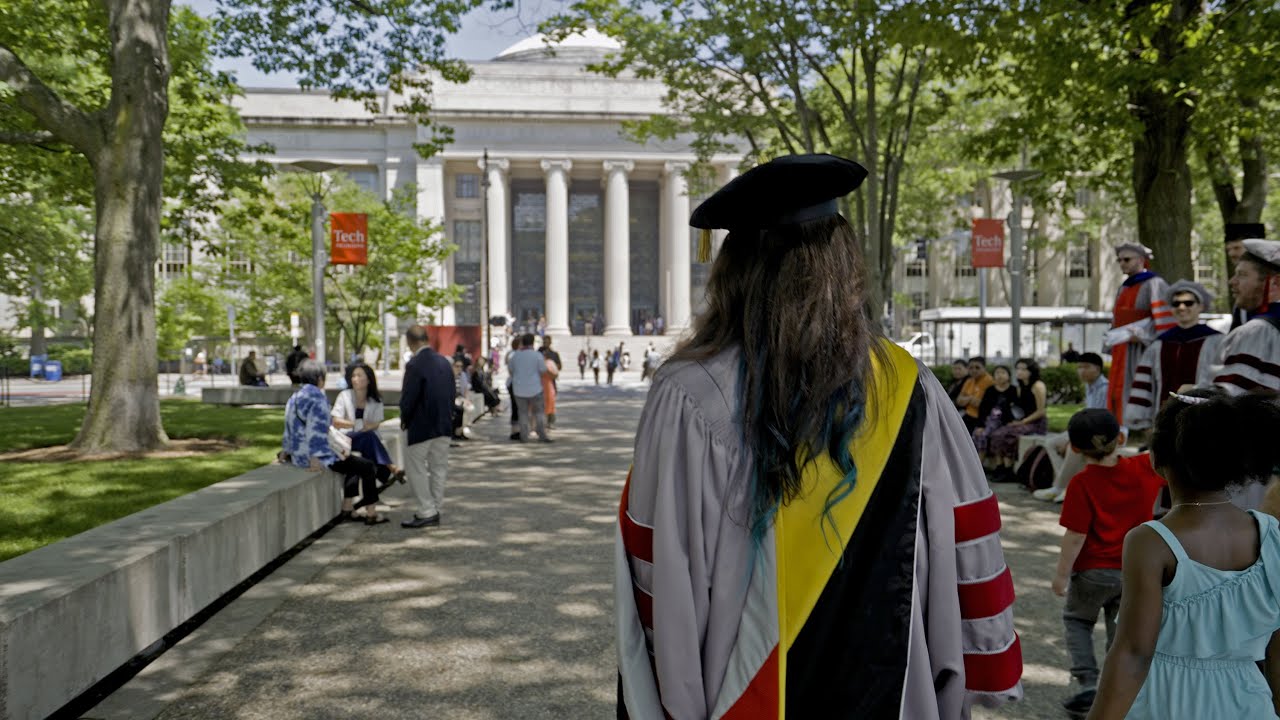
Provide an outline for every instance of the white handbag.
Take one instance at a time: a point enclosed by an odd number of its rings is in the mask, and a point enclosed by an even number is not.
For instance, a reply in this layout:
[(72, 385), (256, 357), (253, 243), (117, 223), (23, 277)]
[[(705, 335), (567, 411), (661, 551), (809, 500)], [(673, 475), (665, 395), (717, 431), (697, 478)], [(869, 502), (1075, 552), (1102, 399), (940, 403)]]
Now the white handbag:
[(344, 432), (331, 425), (328, 428), (328, 441), (331, 448), (340, 458), (347, 458), (351, 453), (352, 447), (351, 438)]

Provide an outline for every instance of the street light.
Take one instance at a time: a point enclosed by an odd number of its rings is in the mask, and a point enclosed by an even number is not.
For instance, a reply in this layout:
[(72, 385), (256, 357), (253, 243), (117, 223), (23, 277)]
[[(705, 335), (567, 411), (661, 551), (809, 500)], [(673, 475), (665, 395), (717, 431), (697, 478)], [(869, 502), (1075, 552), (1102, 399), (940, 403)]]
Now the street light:
[[(1020, 355), (1021, 312), (1023, 300), (1022, 271), (1022, 199), (1016, 186), (1017, 183), (1038, 177), (1042, 174), (1039, 170), (1024, 169), (995, 173), (993, 177), (1008, 181), (1013, 195), (1013, 207), (1009, 223), (1011, 244), (1010, 252), (1011, 308), (1011, 359), (1016, 360)], [(1022, 163), (1025, 167), (1026, 155), (1024, 147)]]
[(483, 246), (480, 261), (480, 290), (478, 300), (480, 304), (480, 319), (483, 324), (483, 346), (480, 353), (487, 358), (491, 351), (491, 334), (488, 262), (490, 235), (489, 210), (489, 190), (491, 185), (489, 175), (489, 154), (486, 146), (483, 151), (481, 166), (482, 209), (481, 213)]
[[(326, 353), (325, 303), (324, 288), (324, 271), (328, 260), (325, 248), (325, 210), (321, 188), (321, 180), (317, 178), (311, 189), (312, 277), (314, 328), (316, 356), (327, 372)], [(294, 169), (318, 175), (326, 171), (338, 168), (340, 164), (322, 161), (298, 161), (290, 164)]]

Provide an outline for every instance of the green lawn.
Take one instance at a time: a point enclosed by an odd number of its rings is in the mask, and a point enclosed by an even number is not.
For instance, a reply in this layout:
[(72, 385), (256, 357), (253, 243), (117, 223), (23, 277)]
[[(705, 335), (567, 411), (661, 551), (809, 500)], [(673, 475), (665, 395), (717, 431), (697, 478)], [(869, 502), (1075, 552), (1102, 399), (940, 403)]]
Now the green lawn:
[[(279, 448), (283, 422), (283, 408), (254, 409), (207, 405), (191, 401), (167, 400), (160, 403), (164, 426), (170, 438), (218, 438), (234, 440), (240, 448), (196, 457), (155, 459), (60, 462), (0, 462), (0, 562), (272, 462)], [(57, 405), (44, 407), (0, 409), (0, 453), (65, 444), (73, 440), (84, 414), (83, 405)]]
[(1049, 432), (1066, 432), (1067, 424), (1071, 416), (1082, 408), (1083, 404), (1073, 404), (1069, 405), (1049, 405), (1047, 409)]

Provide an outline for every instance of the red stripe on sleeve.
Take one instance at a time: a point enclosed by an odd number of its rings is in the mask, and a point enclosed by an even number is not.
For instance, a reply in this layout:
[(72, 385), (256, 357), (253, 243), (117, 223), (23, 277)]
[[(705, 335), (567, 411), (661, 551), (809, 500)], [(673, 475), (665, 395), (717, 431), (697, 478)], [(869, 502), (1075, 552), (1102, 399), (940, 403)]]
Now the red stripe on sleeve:
[(958, 585), (960, 607), (962, 619), (974, 619), (990, 617), (999, 614), (1012, 605), (1015, 595), (1010, 569), (1006, 566), (1003, 572), (991, 579), (976, 583), (962, 583)]
[(639, 524), (632, 520), (627, 511), (629, 491), (630, 473), (623, 490), (619, 512), (619, 526), (622, 537), (624, 549), (628, 555), (649, 563), (653, 563), (653, 533), (652, 529)]
[(996, 532), (1001, 528), (1001, 521), (997, 497), (993, 494), (982, 500), (956, 507), (954, 511), (955, 519), (955, 542), (960, 543), (977, 539)]
[(987, 692), (992, 693), (1006, 691), (1016, 686), (1022, 675), (1022, 658), (1020, 640), (1015, 632), (1012, 644), (1004, 651), (992, 654), (967, 654), (963, 655), (966, 678), (965, 683), (966, 689), (976, 692)]

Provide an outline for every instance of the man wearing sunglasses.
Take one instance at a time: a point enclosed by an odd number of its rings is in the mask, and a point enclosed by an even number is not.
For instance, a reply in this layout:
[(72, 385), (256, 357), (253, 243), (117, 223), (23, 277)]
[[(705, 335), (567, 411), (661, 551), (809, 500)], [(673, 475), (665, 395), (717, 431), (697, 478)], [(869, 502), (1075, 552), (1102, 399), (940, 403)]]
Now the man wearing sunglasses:
[(1155, 415), (1167, 400), (1170, 392), (1176, 392), (1187, 385), (1206, 385), (1212, 381), (1225, 335), (1200, 322), (1200, 315), (1212, 302), (1212, 296), (1202, 284), (1188, 280), (1179, 280), (1170, 287), (1170, 302), (1176, 326), (1158, 336), (1145, 351), (1136, 366), (1133, 385), (1124, 414), (1126, 425), (1132, 430), (1144, 430), (1150, 428)]
[(1118, 292), (1113, 310), (1113, 325), (1104, 338), (1104, 348), (1108, 348), (1111, 356), (1107, 407), (1122, 425), (1128, 425), (1124, 410), (1133, 385), (1136, 367), (1147, 346), (1158, 336), (1175, 326), (1173, 315), (1167, 303), (1168, 287), (1165, 281), (1148, 268), (1153, 256), (1149, 248), (1137, 243), (1126, 243), (1116, 247), (1116, 260), (1126, 278)]

